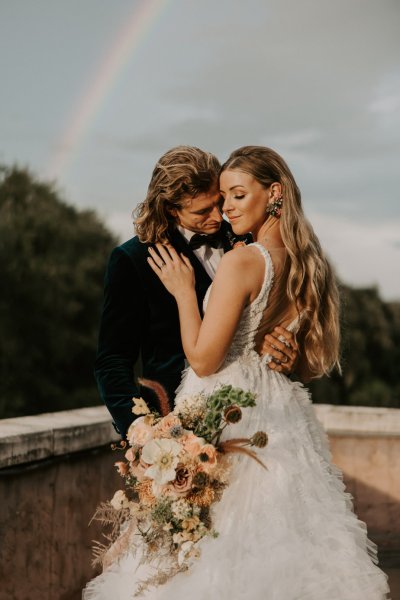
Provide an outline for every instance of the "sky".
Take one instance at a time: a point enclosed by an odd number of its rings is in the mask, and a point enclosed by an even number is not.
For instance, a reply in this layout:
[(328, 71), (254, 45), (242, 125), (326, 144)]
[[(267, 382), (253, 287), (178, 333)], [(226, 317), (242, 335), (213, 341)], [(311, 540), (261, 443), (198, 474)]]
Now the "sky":
[(391, 0), (112, 0), (0, 0), (0, 164), (27, 166), (40, 178), (54, 181), (64, 200), (80, 208), (95, 208), (122, 241), (133, 235), (131, 211), (144, 198), (154, 164), (167, 149), (178, 144), (197, 145), (224, 160), (234, 148), (247, 144), (267, 145), (278, 151), (288, 163), (302, 191), (304, 208), (341, 280), (354, 286), (378, 286), (383, 299), (400, 299), (400, 1)]

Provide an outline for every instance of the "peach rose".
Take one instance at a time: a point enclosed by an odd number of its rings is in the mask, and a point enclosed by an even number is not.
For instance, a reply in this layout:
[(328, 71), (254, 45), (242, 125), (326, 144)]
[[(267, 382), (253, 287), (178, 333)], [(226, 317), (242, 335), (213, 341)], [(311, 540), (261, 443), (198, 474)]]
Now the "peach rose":
[(217, 452), (215, 447), (211, 444), (204, 444), (200, 449), (197, 456), (198, 456), (200, 464), (199, 463), (199, 468), (203, 471), (208, 472), (214, 468), (217, 462)]
[(132, 464), (131, 463), (130, 471), (137, 479), (141, 483), (145, 477), (145, 473), (147, 469), (148, 469), (150, 465), (146, 463), (141, 459), (140, 460)]
[(181, 426), (180, 420), (175, 414), (170, 413), (161, 419), (155, 428), (155, 435), (162, 437), (168, 437), (170, 433), (171, 427), (177, 427)]
[(131, 424), (128, 430), (127, 437), (130, 444), (133, 445), (135, 444), (140, 446), (144, 446), (147, 442), (153, 438), (153, 429), (150, 425), (145, 422), (145, 417), (139, 417)]
[(133, 448), (129, 448), (126, 452), (125, 455), (126, 459), (131, 463), (134, 463), (136, 460), (136, 452)]
[(176, 471), (176, 476), (175, 480), (168, 485), (168, 495), (175, 496), (186, 496), (191, 489), (192, 483), (193, 475), (189, 469), (182, 464), (178, 464)]
[(204, 446), (204, 440), (198, 437), (194, 434), (192, 432), (188, 432), (188, 433), (181, 437), (179, 441), (183, 446), (187, 453), (194, 457), (198, 455), (201, 451)]

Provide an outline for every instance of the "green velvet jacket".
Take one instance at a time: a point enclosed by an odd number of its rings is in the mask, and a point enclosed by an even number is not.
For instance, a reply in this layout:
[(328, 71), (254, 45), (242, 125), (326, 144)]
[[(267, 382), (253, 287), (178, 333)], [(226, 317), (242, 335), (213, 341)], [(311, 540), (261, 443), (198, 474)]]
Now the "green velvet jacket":
[[(135, 237), (112, 250), (105, 277), (104, 303), (100, 326), (98, 349), (95, 366), (95, 375), (101, 397), (112, 415), (116, 429), (124, 437), (134, 417), (132, 413), (132, 397), (142, 396), (152, 407), (155, 399), (152, 392), (146, 388), (140, 389), (135, 382), (134, 365), (141, 358), (143, 377), (160, 382), (167, 390), (172, 407), (175, 390), (179, 385), (185, 358), (181, 343), (179, 320), (175, 299), (164, 287), (147, 263), (148, 247)], [(175, 229), (171, 234), (171, 242), (175, 249), (189, 257), (195, 272), (197, 300), (201, 311), (203, 298), (212, 281), (179, 232)], [(224, 251), (228, 251), (238, 238), (234, 236), (228, 223), (224, 221), (222, 227)]]

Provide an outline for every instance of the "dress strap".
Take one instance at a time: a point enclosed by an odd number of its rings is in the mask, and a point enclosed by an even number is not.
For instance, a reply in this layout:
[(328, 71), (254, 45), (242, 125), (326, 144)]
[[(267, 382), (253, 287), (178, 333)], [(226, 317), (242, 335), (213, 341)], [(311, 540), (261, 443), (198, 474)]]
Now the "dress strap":
[(265, 307), (268, 297), (273, 282), (274, 276), (274, 269), (271, 257), (269, 252), (261, 243), (255, 242), (249, 245), (257, 248), (263, 256), (265, 261), (265, 271), (263, 283), (261, 287), (260, 292), (251, 304), (254, 308), (261, 304)]

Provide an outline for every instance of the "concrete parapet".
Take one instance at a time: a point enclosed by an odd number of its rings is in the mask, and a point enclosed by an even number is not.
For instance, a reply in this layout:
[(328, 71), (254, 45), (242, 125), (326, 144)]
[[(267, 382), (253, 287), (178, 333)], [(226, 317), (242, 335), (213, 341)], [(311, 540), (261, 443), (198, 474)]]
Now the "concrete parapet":
[(54, 456), (58, 456), (104, 445), (117, 437), (116, 433), (111, 423), (110, 416), (105, 407), (90, 407), (80, 409), (30, 416), (0, 420), (0, 468), (24, 464)]
[[(112, 497), (115, 490), (124, 487), (112, 464), (122, 456), (110, 450), (110, 441), (117, 439), (108, 412), (103, 406), (69, 411), (0, 421), (0, 584), (0, 600), (80, 600), (82, 586), (95, 574), (90, 564), (92, 539), (102, 539), (99, 527), (95, 524), (88, 528), (89, 521), (99, 503)], [(370, 537), (378, 543), (389, 566), (400, 567), (400, 480), (398, 476), (400, 449), (400, 410), (374, 408), (315, 405), (317, 415), (328, 433), (334, 462), (342, 469), (347, 487), (354, 498), (355, 509), (361, 519), (367, 522)]]

